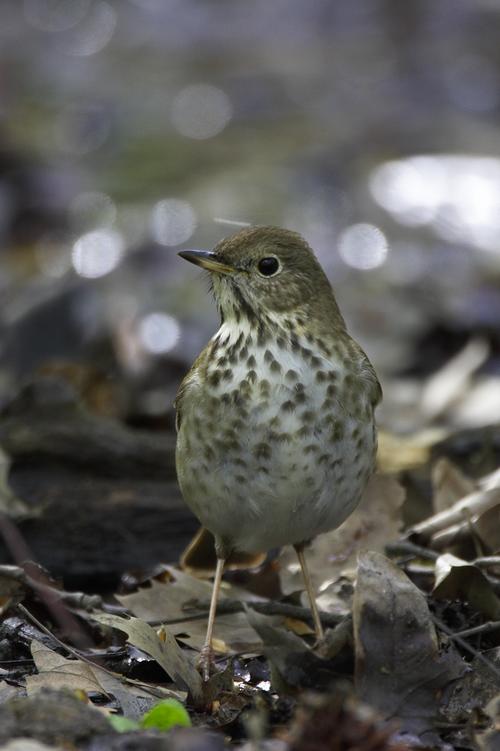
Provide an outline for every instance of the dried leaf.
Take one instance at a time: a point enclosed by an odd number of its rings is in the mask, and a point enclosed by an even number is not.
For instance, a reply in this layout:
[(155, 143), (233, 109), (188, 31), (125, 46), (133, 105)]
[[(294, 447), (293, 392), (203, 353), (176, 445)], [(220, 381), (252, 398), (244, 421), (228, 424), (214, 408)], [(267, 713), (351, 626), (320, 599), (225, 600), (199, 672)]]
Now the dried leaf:
[(487, 510), (478, 516), (474, 523), (474, 530), (480, 539), (487, 552), (492, 554), (500, 551), (500, 503), (492, 508)]
[(32, 695), (41, 690), (52, 689), (60, 689), (81, 690), (87, 692), (106, 693), (97, 680), (89, 665), (85, 662), (74, 659), (67, 659), (33, 639), (31, 646), (31, 651), (38, 674), (27, 676), (26, 683), (28, 695)]
[(500, 600), (495, 594), (489, 582), (479, 568), (451, 554), (443, 554), (435, 562), (435, 584), (433, 592), (435, 597), (445, 599), (459, 599), (467, 601), (472, 607), (493, 620), (500, 618)]
[(355, 677), (360, 698), (379, 710), (385, 719), (399, 718), (405, 731), (421, 734), (432, 730), (443, 688), (461, 675), (465, 668), (464, 663), (452, 648), (440, 654), (435, 630), (425, 597), (400, 569), (381, 554), (371, 552), (360, 555), (357, 583), (353, 609), (355, 649)]
[[(171, 580), (160, 582), (154, 579), (148, 585), (131, 594), (116, 597), (119, 602), (136, 616), (146, 621), (158, 622), (162, 621), (179, 620), (179, 622), (168, 626), (169, 630), (182, 642), (195, 649), (201, 649), (205, 639), (207, 621), (204, 619), (188, 620), (189, 610), (187, 606), (194, 600), (209, 602), (213, 585), (172, 567), (167, 567)], [(219, 641), (219, 646), (226, 645), (222, 652), (261, 651), (262, 643), (256, 638), (255, 631), (250, 627), (245, 612), (217, 616), (215, 627), (215, 635)], [(241, 600), (259, 600), (248, 592), (223, 582), (220, 597), (221, 601), (227, 596)]]
[(451, 405), (465, 394), (471, 377), (487, 359), (490, 349), (488, 342), (484, 339), (478, 337), (470, 340), (462, 350), (448, 361), (444, 367), (430, 377), (423, 389), (421, 399), (421, 412), (430, 420), (435, 418), (447, 410)]
[(439, 512), (451, 507), (457, 501), (473, 492), (476, 488), (474, 481), (468, 477), (452, 462), (446, 457), (441, 457), (433, 466), (431, 474), (431, 478), (433, 489), (433, 508), (435, 513)]
[(127, 634), (129, 642), (153, 657), (179, 687), (188, 690), (196, 701), (202, 701), (202, 684), (201, 677), (187, 655), (178, 645), (173, 635), (166, 628), (164, 641), (160, 639), (153, 628), (143, 621), (137, 618), (126, 619), (121, 617), (107, 614), (96, 614), (92, 618), (102, 624), (119, 630)]

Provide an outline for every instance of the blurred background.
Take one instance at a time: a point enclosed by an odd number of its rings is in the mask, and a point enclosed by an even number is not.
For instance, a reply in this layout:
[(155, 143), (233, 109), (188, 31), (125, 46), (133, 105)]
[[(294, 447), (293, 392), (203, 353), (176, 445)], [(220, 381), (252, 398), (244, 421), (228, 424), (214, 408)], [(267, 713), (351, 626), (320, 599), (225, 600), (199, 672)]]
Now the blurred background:
[(236, 228), (227, 222), (282, 225), (301, 232), (314, 247), (333, 284), (353, 334), (362, 342), (381, 376), (386, 396), (379, 420), (392, 432), (409, 433), (433, 424), (474, 427), (500, 420), (500, 8), (499, 0), (313, 0), (254, 0), (1, 0), (0, 17), (0, 404), (7, 405), (20, 385), (40, 373), (58, 374), (78, 386), (91, 408), (141, 427), (172, 426), (172, 402), (181, 376), (218, 324), (204, 276), (176, 256), (181, 248), (208, 248)]

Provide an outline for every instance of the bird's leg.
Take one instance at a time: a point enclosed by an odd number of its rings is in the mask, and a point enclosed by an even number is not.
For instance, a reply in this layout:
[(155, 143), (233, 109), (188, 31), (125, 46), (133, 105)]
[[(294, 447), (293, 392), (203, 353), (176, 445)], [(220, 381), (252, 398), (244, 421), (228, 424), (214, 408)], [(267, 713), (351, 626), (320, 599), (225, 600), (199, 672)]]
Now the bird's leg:
[(210, 674), (210, 668), (212, 667), (214, 660), (212, 645), (212, 638), (218, 599), (218, 595), (222, 578), (223, 571), (226, 559), (218, 557), (212, 591), (210, 607), (205, 641), (198, 659), (198, 665), (204, 681), (208, 681)]
[(317, 641), (321, 641), (324, 637), (324, 633), (320, 618), (313, 587), (304, 552), (304, 543), (294, 545), (299, 561), (301, 568), (306, 590), (308, 595)]

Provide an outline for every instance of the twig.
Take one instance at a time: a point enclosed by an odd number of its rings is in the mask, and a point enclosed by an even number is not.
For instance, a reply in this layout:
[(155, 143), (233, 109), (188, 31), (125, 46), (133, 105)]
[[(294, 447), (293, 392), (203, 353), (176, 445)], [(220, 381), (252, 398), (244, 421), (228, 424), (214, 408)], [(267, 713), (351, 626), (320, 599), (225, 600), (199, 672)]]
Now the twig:
[(500, 566), (500, 556), (482, 556), (484, 557), (477, 558), (471, 562), (475, 565), (482, 568), (482, 567), (487, 568), (491, 566)]
[(56, 636), (21, 604), (17, 604), (17, 609), (44, 633), (51, 638), (63, 649), (70, 655), (76, 659), (84, 662), (91, 667), (101, 670), (116, 680), (127, 683), (145, 690), (153, 696), (158, 697), (164, 696), (164, 691), (157, 691), (148, 684), (136, 680), (132, 680), (121, 674), (115, 672), (107, 668), (86, 656), (76, 649), (68, 645)]
[(455, 639), (456, 637), (463, 638), (480, 634), (486, 634), (500, 629), (500, 621), (489, 621), (479, 626), (474, 627), (458, 632), (456, 632), (451, 638)]
[(439, 619), (434, 616), (431, 616), (433, 621), (437, 628), (447, 635), (451, 639), (456, 642), (466, 651), (485, 664), (490, 671), (494, 673), (497, 678), (500, 678), (500, 669), (488, 659), (479, 651), (466, 642), (460, 635), (456, 634), (450, 629)]
[(500, 503), (500, 487), (494, 487), (477, 491), (466, 496), (449, 508), (430, 517), (418, 524), (413, 526), (409, 532), (427, 537), (429, 537), (449, 527), (464, 522), (464, 514), (468, 513), (472, 516), (476, 516), (492, 508)]
[(90, 641), (88, 636), (72, 613), (54, 594), (55, 590), (51, 587), (49, 579), (33, 561), (33, 557), (24, 539), (16, 526), (4, 513), (0, 513), (0, 533), (9, 551), (14, 559), (25, 571), (31, 582), (31, 586), (39, 592), (40, 597), (63, 633), (70, 634), (74, 644), (82, 648), (90, 646)]
[(411, 555), (413, 558), (418, 557), (434, 561), (439, 557), (438, 553), (423, 546), (418, 545), (408, 540), (399, 540), (390, 543), (385, 546), (385, 550), (388, 555)]
[[(245, 606), (249, 607), (264, 615), (279, 615), (300, 620), (312, 621), (312, 617), (309, 608), (291, 605), (287, 603), (281, 603), (273, 601), (259, 602), (255, 601), (245, 602), (228, 598), (220, 602), (217, 608), (217, 615), (231, 614), (244, 611)], [(198, 600), (192, 601), (193, 609), (197, 608), (202, 612), (190, 613), (186, 613), (186, 615), (175, 619), (165, 620), (156, 619), (146, 621), (151, 625), (174, 625), (178, 623), (206, 618), (208, 613), (209, 605), (208, 601)], [(333, 614), (324, 612), (320, 612), (320, 617), (323, 624), (328, 627), (333, 627), (343, 620), (343, 616)]]

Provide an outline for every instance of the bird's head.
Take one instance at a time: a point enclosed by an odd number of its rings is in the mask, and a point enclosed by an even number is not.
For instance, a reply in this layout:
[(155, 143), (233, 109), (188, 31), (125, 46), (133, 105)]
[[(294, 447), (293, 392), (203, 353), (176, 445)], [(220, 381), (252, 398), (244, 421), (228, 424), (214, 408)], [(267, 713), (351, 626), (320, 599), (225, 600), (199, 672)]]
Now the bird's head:
[(180, 256), (210, 272), (215, 296), (223, 320), (247, 318), (251, 321), (276, 320), (287, 318), (310, 316), (322, 318), (333, 323), (332, 318), (343, 326), (343, 321), (337, 306), (329, 281), (310, 247), (299, 234), (285, 229), (265, 226), (246, 228), (219, 242), (212, 252), (194, 250), (180, 251)]

